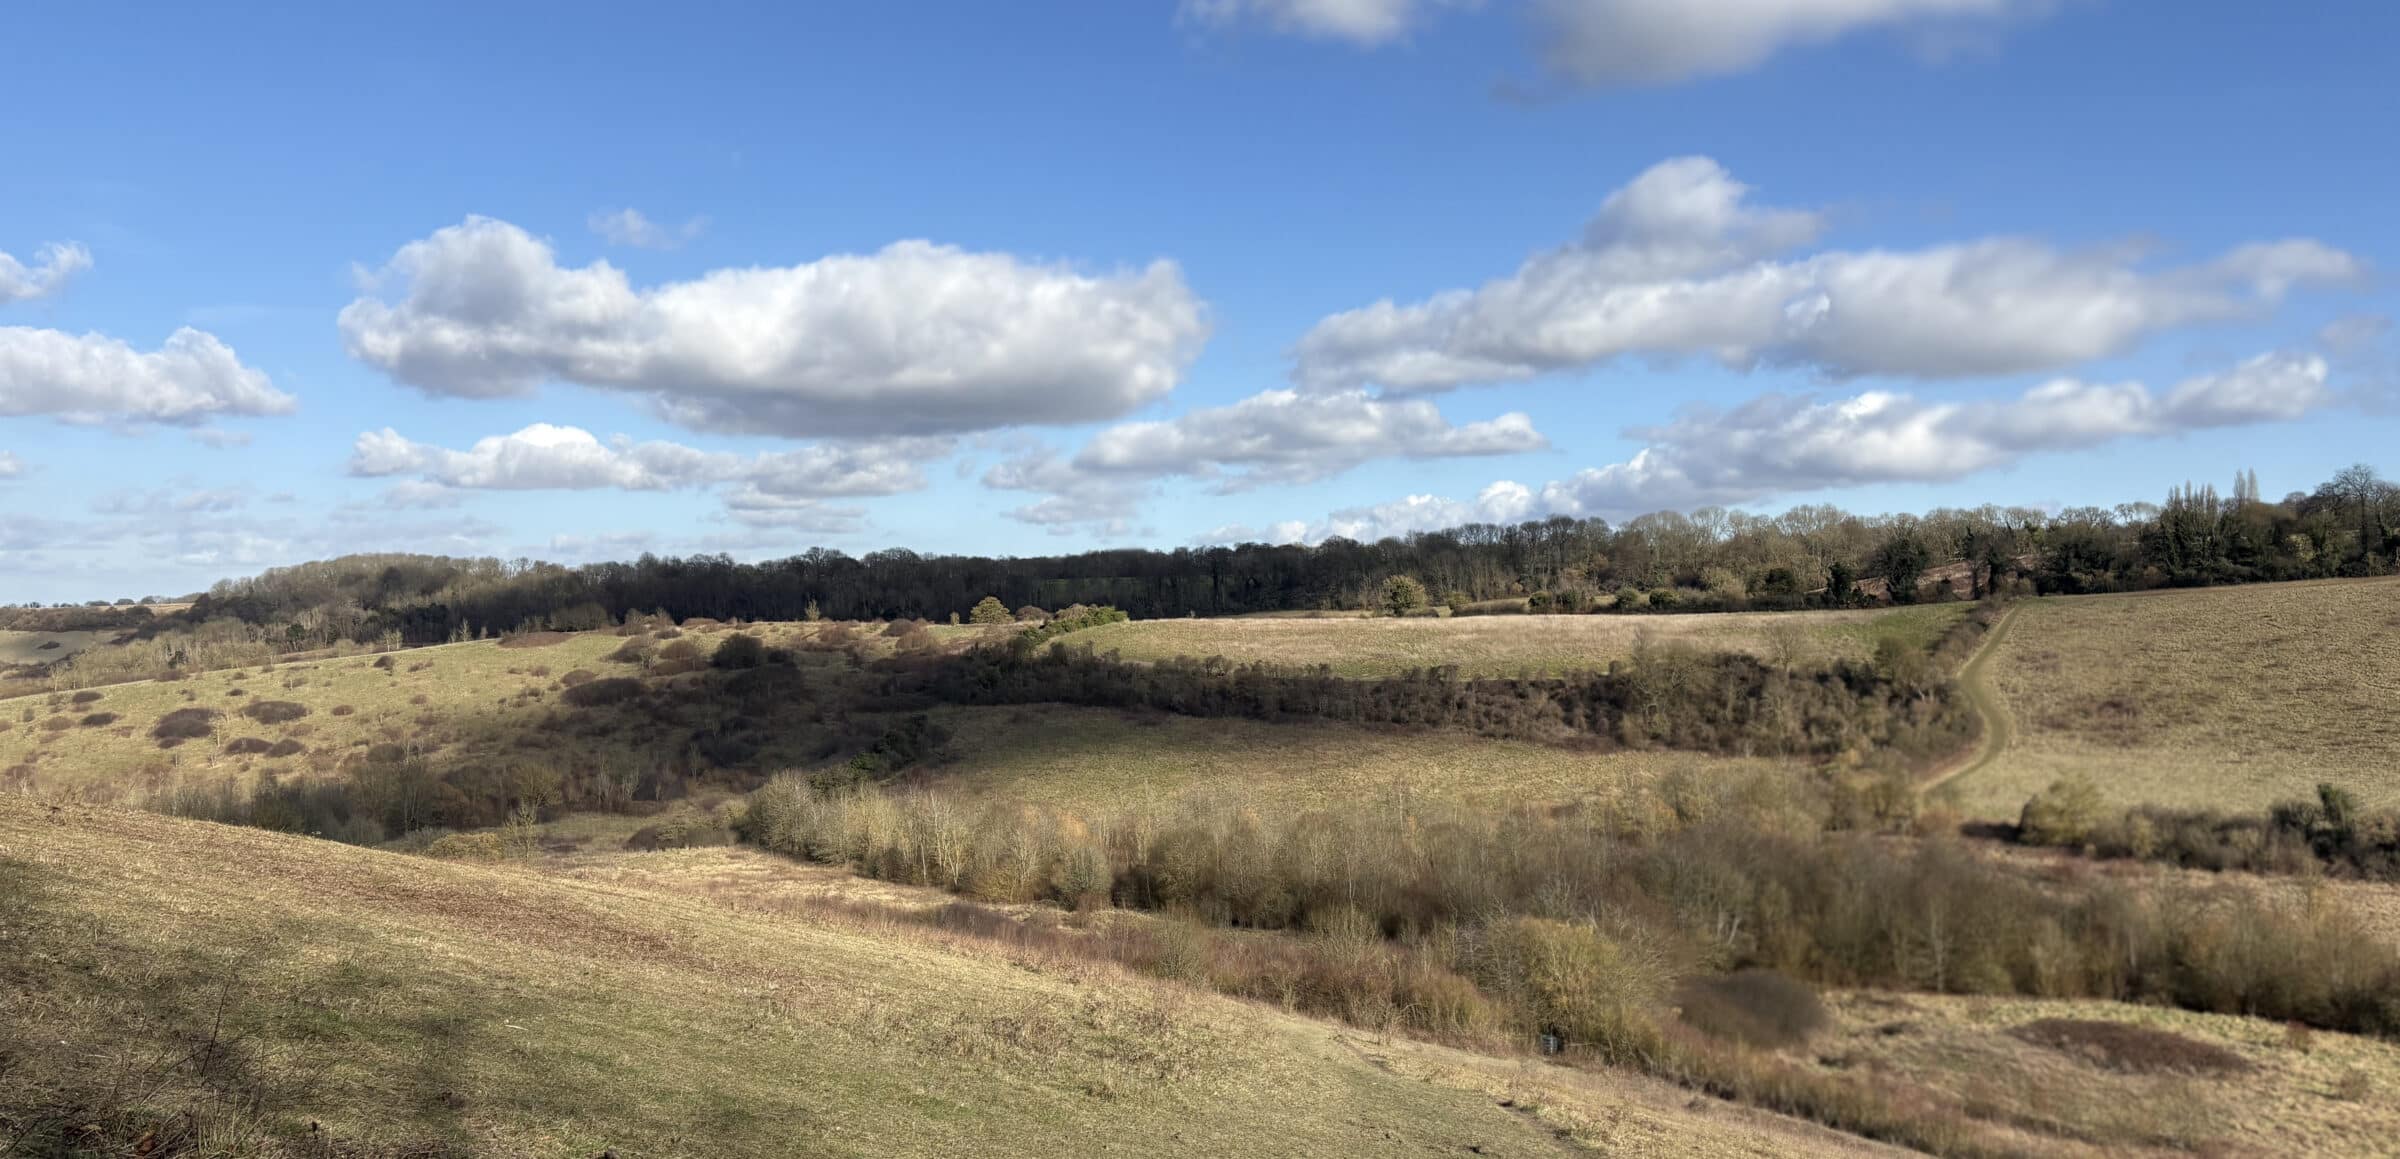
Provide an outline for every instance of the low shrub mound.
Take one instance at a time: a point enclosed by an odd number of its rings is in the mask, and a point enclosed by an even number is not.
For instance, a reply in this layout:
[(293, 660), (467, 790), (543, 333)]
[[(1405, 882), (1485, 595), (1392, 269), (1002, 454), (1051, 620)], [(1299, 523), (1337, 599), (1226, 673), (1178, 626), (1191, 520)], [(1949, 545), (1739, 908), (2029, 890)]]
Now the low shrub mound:
[(1712, 1036), (1766, 1049), (1777, 1049), (1798, 1045), (1825, 1027), (1830, 1019), (1814, 986), (1772, 970), (1752, 969), (1723, 975), (1697, 977), (1686, 980), (1674, 996), (1684, 1022)]
[(59, 715), (45, 719), (42, 726), (45, 730), (54, 732), (63, 731), (75, 727), (75, 719), (69, 716)]
[(573, 638), (571, 633), (552, 631), (532, 631), (503, 636), (498, 645), (503, 648), (535, 648), (552, 646), (563, 643)]
[(2106, 1069), (2144, 1074), (2183, 1074), (2217, 1076), (2249, 1073), (2257, 1068), (2252, 1063), (2229, 1049), (2168, 1031), (2124, 1023), (2099, 1020), (2054, 1018), (2038, 1020), (2015, 1028), (2011, 1033), (2023, 1041), (2069, 1054)]
[(351, 715), (356, 711), (354, 707), (350, 705), (345, 704), (334, 706), (330, 711), (331, 715), (338, 717)]
[(637, 637), (631, 638), (603, 658), (611, 662), (634, 664), (641, 664), (647, 659), (648, 649), (643, 640)]
[(267, 751), (266, 755), (272, 758), (281, 758), (297, 755), (307, 751), (305, 745), (299, 741), (290, 739), (286, 739), (275, 742)]
[(560, 684), (567, 688), (572, 688), (592, 681), (598, 678), (596, 673), (585, 669), (574, 669), (563, 674), (559, 679)]
[(721, 669), (750, 669), (759, 667), (766, 662), (766, 647), (759, 637), (746, 633), (738, 633), (728, 637), (720, 643), (711, 658), (712, 666)]
[(198, 707), (187, 707), (174, 710), (162, 716), (152, 728), (150, 734), (161, 748), (172, 748), (187, 740), (202, 739), (212, 736), (214, 732), (214, 720), (220, 715), (217, 710)]
[(97, 690), (86, 689), (74, 693), (70, 699), (72, 704), (79, 706), (97, 702), (103, 698), (103, 693)]
[(250, 703), (240, 711), (242, 715), (262, 724), (277, 724), (286, 723), (308, 716), (311, 710), (299, 702), (264, 700)]
[(120, 717), (118, 713), (104, 711), (89, 714), (83, 718), (80, 723), (82, 727), (90, 728), (97, 727), (104, 727), (115, 723)]
[(229, 742), (225, 748), (225, 752), (232, 755), (246, 755), (267, 753), (274, 747), (273, 742), (257, 737), (242, 737)]
[(569, 688), (562, 693), (560, 699), (576, 707), (597, 707), (624, 702), (639, 696), (644, 689), (640, 680), (627, 677), (610, 677), (596, 679)]

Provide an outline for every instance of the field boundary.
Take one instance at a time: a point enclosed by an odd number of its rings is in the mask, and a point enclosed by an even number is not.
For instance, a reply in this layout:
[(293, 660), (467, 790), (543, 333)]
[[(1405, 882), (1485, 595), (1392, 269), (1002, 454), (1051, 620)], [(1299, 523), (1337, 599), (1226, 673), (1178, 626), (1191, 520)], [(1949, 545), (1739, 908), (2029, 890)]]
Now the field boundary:
[(1956, 681), (1983, 725), (1976, 746), (1944, 767), (1938, 767), (1920, 786), (1920, 791), (1928, 794), (1992, 763), (2005, 751), (2013, 736), (2013, 722), (1996, 691), (1983, 681), (1983, 670), (1995, 649), (2025, 605), (2021, 602), (2010, 605), (1979, 643), (1976, 650), (1960, 668)]

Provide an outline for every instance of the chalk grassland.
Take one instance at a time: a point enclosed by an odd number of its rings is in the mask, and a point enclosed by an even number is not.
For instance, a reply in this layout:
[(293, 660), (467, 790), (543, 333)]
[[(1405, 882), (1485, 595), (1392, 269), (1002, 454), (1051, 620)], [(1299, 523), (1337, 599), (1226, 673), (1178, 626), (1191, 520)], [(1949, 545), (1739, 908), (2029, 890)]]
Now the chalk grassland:
[(2139, 1138), (2159, 1149), (2230, 1155), (2356, 1155), (2400, 1153), (2400, 1045), (2360, 1036), (2296, 1033), (2267, 1020), (2116, 1003), (1851, 992), (1829, 996), (1834, 1022), (1810, 1048), (1824, 1068), (1884, 1074), (1896, 1083), (1926, 1087), (1985, 1109), (1984, 1117), (2067, 1138)]
[(1184, 796), (1230, 796), (1255, 807), (1297, 812), (1406, 796), (1497, 806), (1622, 799), (1662, 778), (1728, 779), (1784, 767), (1766, 760), (1724, 758), (1678, 752), (1593, 751), (1487, 739), (1465, 734), (1373, 729), (1309, 722), (1266, 722), (1235, 718), (1198, 718), (1050, 705), (956, 710), (938, 716), (952, 731), (951, 748), (962, 755), (933, 771), (949, 787), (1077, 810), (1111, 811), (1164, 803)]
[[(183, 680), (135, 682), (83, 690), (83, 702), (62, 691), (0, 701), (0, 767), (19, 790), (93, 794), (92, 799), (113, 800), (176, 781), (230, 778), (240, 786), (265, 769), (287, 774), (322, 769), (360, 744), (409, 742), (436, 727), (459, 736), (509, 734), (548, 705), (559, 675), (580, 668), (604, 675), (622, 675), (627, 667), (601, 659), (624, 642), (610, 633), (568, 636), (541, 648), (502, 648), (490, 640), (388, 653), (392, 666), (378, 669), (375, 654), (204, 672)], [(162, 749), (150, 729), (168, 713), (187, 708), (214, 709), (213, 735)], [(243, 738), (297, 742), (304, 751), (280, 758), (230, 753), (226, 746)], [(290, 702), (309, 710), (296, 720), (264, 724), (241, 711), (260, 701)], [(115, 719), (85, 725), (100, 715)]]
[(109, 634), (91, 631), (39, 632), (0, 630), (0, 668), (18, 665), (48, 664), (73, 655), (106, 638)]
[(2026, 799), (2063, 774), (2088, 774), (2110, 802), (2257, 811), (2281, 799), (2312, 795), (2318, 781), (2339, 782), (2373, 805), (2400, 804), (2400, 578), (2265, 585), (2031, 601), (2023, 605), (1983, 672), (2014, 726), (2008, 747), (1989, 764), (1954, 783), (1965, 810), (1975, 816), (2013, 818)]
[(1966, 605), (1950, 604), (1901, 609), (1771, 613), (1371, 618), (1175, 619), (1128, 622), (1068, 634), (1060, 639), (1143, 661), (1220, 656), (1232, 661), (1299, 666), (1329, 665), (1341, 677), (1380, 677), (1452, 663), (1468, 676), (1514, 676), (1521, 672), (1605, 669), (1612, 660), (1631, 659), (1642, 645), (1687, 646), (1706, 651), (1741, 651), (1776, 661), (1812, 661), (1835, 657), (1867, 659), (1887, 635), (1915, 646), (1927, 645), (1964, 612)]
[(143, 1130), (170, 1144), (193, 1110), (218, 1146), (251, 1154), (643, 1156), (791, 1155), (1558, 1154), (1588, 1143), (1635, 1155), (1871, 1154), (1877, 1150), (1785, 1121), (1708, 1104), (1656, 1085), (1604, 1074), (1511, 1081), (1525, 1066), (1390, 1043), (1100, 967), (1031, 969), (994, 950), (621, 884), (435, 861), (231, 827), (0, 797), (0, 972), (0, 1045), (11, 1066), (0, 1101), (16, 1130), (51, 1129), (91, 1153), (136, 1153)]

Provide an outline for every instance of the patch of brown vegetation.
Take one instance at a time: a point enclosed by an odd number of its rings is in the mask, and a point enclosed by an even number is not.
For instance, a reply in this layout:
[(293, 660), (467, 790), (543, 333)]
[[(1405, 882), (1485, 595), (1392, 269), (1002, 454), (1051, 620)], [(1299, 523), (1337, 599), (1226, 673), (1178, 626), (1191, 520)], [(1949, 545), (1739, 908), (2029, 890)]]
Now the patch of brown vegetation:
[(572, 633), (552, 631), (533, 631), (501, 637), (498, 646), (502, 648), (535, 648), (553, 646), (574, 638)]
[(2106, 1069), (2142, 1074), (2187, 1074), (2220, 1076), (2252, 1073), (2257, 1067), (2234, 1051), (2173, 1032), (2126, 1023), (2088, 1019), (2044, 1018), (2019, 1026), (2010, 1033), (2022, 1041), (2060, 1051)]

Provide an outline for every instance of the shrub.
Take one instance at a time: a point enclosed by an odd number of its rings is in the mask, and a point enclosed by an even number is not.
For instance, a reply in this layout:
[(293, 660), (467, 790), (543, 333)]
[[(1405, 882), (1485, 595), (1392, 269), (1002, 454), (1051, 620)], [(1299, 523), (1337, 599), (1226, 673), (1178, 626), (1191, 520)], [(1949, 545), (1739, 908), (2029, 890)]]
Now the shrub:
[(1768, 969), (1747, 969), (1730, 974), (1688, 978), (1675, 994), (1682, 1021), (1711, 1035), (1766, 1049), (1776, 1049), (1801, 1044), (1827, 1024), (1829, 1018), (1814, 986)]
[(561, 695), (561, 700), (578, 707), (597, 707), (625, 702), (641, 695), (644, 686), (638, 679), (625, 677), (598, 678), (568, 689)]
[(479, 861), (499, 861), (507, 855), (500, 833), (490, 830), (482, 830), (477, 832), (447, 834), (433, 841), (423, 849), (424, 855), (441, 859)]
[(2126, 1023), (2099, 1020), (2048, 1018), (2019, 1026), (2010, 1033), (2021, 1040), (2076, 1056), (2103, 1068), (2145, 1074), (2195, 1074), (2216, 1076), (2249, 1073), (2257, 1068), (2245, 1058), (2229, 1049), (2168, 1031)]
[(1591, 924), (1518, 916), (1486, 926), (1468, 952), (1469, 973), (1482, 988), (1528, 1014), (1537, 1033), (1557, 1036), (1569, 1047), (1589, 1048), (1610, 1059), (1633, 1060), (1655, 1052), (1658, 1032), (1649, 1017), (1670, 983), (1663, 966), (1607, 937)]
[(266, 753), (272, 749), (273, 743), (263, 738), (255, 737), (242, 737), (229, 742), (225, 747), (225, 752), (234, 755), (245, 755)]
[(575, 669), (567, 672), (558, 679), (562, 687), (571, 688), (593, 681), (598, 678), (596, 673), (583, 669)]
[(290, 722), (309, 715), (310, 709), (303, 704), (287, 701), (254, 701), (241, 710), (241, 714), (263, 724), (277, 724)]
[(300, 754), (306, 751), (306, 746), (299, 741), (291, 739), (284, 739), (276, 742), (267, 751), (266, 755), (272, 758), (282, 758)]
[(972, 622), (979, 625), (1001, 625), (1013, 622), (1014, 618), (1003, 603), (995, 596), (986, 596), (975, 605), (970, 614)]
[(120, 718), (118, 713), (111, 712), (97, 712), (85, 716), (80, 723), (82, 727), (103, 727), (114, 723)]
[(1404, 616), (1427, 605), (1427, 594), (1424, 585), (1413, 577), (1405, 575), (1394, 575), (1387, 580), (1381, 594), (1382, 608), (1395, 616)]
[(186, 740), (203, 739), (213, 735), (214, 729), (213, 721), (219, 714), (215, 709), (197, 707), (188, 707), (171, 711), (160, 718), (149, 732), (161, 748), (172, 748)]
[(648, 658), (648, 648), (639, 638), (625, 640), (627, 641), (605, 656), (605, 660), (618, 663), (641, 664)]
[(331, 715), (338, 717), (352, 715), (355, 711), (355, 707), (345, 704), (335, 706), (329, 710)]
[(695, 643), (687, 639), (675, 638), (661, 647), (657, 652), (657, 657), (662, 660), (697, 660), (701, 653)]
[(710, 659), (715, 668), (735, 670), (757, 668), (766, 662), (766, 647), (759, 637), (746, 633), (736, 633), (721, 641)]
[(2020, 840), (2028, 844), (2070, 847), (2080, 847), (2090, 839), (2103, 818), (2104, 806), (2097, 787), (2087, 777), (2071, 776), (2055, 781), (2041, 793), (2028, 800), (2021, 812), (2018, 830)]
[(391, 670), (395, 668), (396, 664), (394, 657), (387, 653), (379, 656), (373, 663), (372, 667), (381, 670)]
[(42, 726), (46, 731), (59, 732), (73, 728), (76, 724), (75, 718), (63, 715), (57, 715), (48, 718), (44, 721)]
[(103, 693), (97, 690), (86, 689), (75, 692), (69, 700), (73, 705), (80, 706), (96, 702), (103, 698)]
[(1015, 620), (1020, 623), (1039, 624), (1047, 622), (1051, 617), (1049, 612), (1035, 605), (1026, 605), (1018, 609), (1015, 614)]

